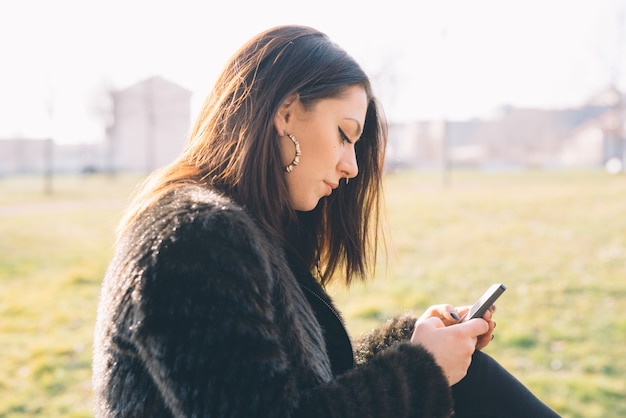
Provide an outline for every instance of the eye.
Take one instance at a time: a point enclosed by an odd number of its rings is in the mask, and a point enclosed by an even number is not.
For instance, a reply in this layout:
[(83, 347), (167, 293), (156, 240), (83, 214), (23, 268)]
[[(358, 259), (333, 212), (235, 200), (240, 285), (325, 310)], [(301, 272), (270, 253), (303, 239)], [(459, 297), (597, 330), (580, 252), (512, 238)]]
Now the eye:
[(340, 135), (342, 139), (342, 141), (344, 141), (350, 144), (353, 144), (354, 142), (350, 140), (350, 139), (343, 130), (339, 127), (338, 126), (338, 130)]

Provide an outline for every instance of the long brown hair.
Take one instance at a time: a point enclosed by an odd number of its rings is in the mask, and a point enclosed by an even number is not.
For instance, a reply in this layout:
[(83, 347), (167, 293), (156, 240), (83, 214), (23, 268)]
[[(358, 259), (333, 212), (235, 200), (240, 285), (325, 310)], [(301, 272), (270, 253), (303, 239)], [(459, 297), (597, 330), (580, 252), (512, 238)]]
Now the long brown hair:
[[(154, 172), (146, 181), (120, 225), (120, 231), (161, 196), (185, 184), (199, 184), (219, 191), (247, 209), (267, 232), (282, 243), (287, 251), (294, 253), (312, 270), (319, 272), (319, 280), (325, 285), (342, 269), (345, 282), (349, 284), (354, 275), (364, 278), (372, 271), (376, 260), (377, 246), (381, 233), (379, 226), (383, 163), (386, 141), (386, 123), (372, 91), (368, 77), (354, 59), (332, 42), (325, 34), (307, 26), (279, 26), (258, 34), (241, 47), (229, 60), (204, 103), (193, 127), (188, 144), (179, 157), (164, 169)], [(360, 175), (322, 200), (312, 212), (297, 212), (291, 208), (277, 136), (273, 123), (277, 111), (285, 99), (296, 92), (304, 106), (312, 106), (320, 100), (339, 96), (345, 88), (356, 85), (363, 86), (369, 99), (363, 134), (355, 146)]]

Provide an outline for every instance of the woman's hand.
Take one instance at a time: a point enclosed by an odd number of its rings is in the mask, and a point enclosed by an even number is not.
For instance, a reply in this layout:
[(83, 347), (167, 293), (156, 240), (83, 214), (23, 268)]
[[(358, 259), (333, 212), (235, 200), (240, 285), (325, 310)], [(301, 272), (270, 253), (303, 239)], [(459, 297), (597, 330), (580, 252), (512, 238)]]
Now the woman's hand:
[[(440, 304), (429, 307), (421, 316), (418, 321), (422, 321), (428, 318), (435, 317), (440, 319), (445, 326), (460, 324), (458, 318), (461, 318), (469, 312), (471, 306), (456, 307), (449, 304)], [(493, 333), (496, 326), (496, 322), (492, 320), (493, 313), (495, 312), (496, 306), (492, 305), (483, 316), (483, 318), (489, 325), (489, 330), (484, 334), (477, 337), (476, 349), (481, 350), (489, 344), (493, 338)]]
[[(481, 350), (487, 346), (494, 338), (494, 330), (496, 326), (496, 322), (492, 318), (494, 313), (496, 309), (496, 305), (494, 304), (486, 311), (482, 318), (489, 324), (489, 330), (485, 334), (481, 335), (477, 338), (476, 349)], [(471, 306), (456, 307), (458, 314), (461, 318), (469, 312)]]
[(483, 319), (475, 319), (453, 326), (446, 327), (443, 321), (436, 317), (432, 316), (425, 319), (419, 319), (416, 323), (410, 341), (415, 344), (422, 344), (434, 357), (436, 362), (443, 370), (451, 386), (456, 383), (464, 377), (471, 362), (471, 358), (477, 346), (478, 337), (489, 332), (490, 325)]
[[(446, 326), (457, 324), (461, 315), (453, 305), (447, 304), (441, 304), (437, 305), (434, 305), (428, 308), (421, 316), (417, 321), (421, 321), (433, 317), (439, 318), (443, 323)], [(456, 318), (454, 317), (456, 314)]]

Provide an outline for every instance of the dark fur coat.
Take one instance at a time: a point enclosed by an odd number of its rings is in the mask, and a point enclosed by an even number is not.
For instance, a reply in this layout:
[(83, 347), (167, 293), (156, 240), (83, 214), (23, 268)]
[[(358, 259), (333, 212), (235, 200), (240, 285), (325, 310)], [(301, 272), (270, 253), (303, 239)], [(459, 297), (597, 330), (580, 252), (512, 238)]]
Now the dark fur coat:
[(430, 354), (424, 348), (407, 343), (415, 318), (399, 316), (354, 344), (354, 366), (350, 343), (330, 298), (305, 269), (287, 261), (282, 250), (263, 233), (245, 210), (213, 192), (196, 187), (187, 187), (165, 198), (141, 217), (120, 241), (103, 283), (95, 335), (93, 374), (97, 417), (383, 417), (445, 417), (451, 415), (451, 393), (446, 379)]

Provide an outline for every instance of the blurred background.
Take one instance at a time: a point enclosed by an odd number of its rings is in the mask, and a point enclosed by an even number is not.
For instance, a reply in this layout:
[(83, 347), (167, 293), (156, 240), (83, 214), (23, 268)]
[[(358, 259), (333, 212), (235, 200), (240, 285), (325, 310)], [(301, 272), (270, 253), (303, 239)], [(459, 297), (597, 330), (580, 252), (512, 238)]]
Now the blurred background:
[(565, 418), (614, 418), (626, 416), (626, 279), (626, 140), (626, 0), (414, 0), (221, 1), (161, 0), (0, 0), (0, 418), (92, 417), (91, 348), (100, 285), (113, 251), (115, 228), (136, 186), (149, 172), (171, 161), (183, 148), (190, 125), (226, 60), (250, 37), (270, 27), (290, 23), (310, 25), (323, 31), (356, 58), (370, 75), (391, 126), (385, 180), (388, 257), (368, 283), (345, 289), (329, 287), (354, 337), (407, 310), (418, 312), (435, 303), (469, 304), (494, 282), (503, 282), (509, 287), (498, 303), (496, 339), (486, 350)]
[(150, 1), (4, 0), (0, 6), (0, 174), (39, 172), (48, 169), (56, 172), (97, 171), (149, 171), (169, 161), (181, 148), (190, 124), (225, 61), (248, 37), (277, 24), (296, 23), (318, 27), (353, 55), (369, 73), (392, 126), (388, 162), (390, 168), (438, 166), (443, 163), (486, 168), (608, 166), (618, 172), (624, 163), (624, 92), (626, 85), (626, 4), (623, 0), (425, 1), (406, 2), (394, 0), (381, 3), (323, 0), (296, 8), (292, 2), (276, 0), (262, 2)]

